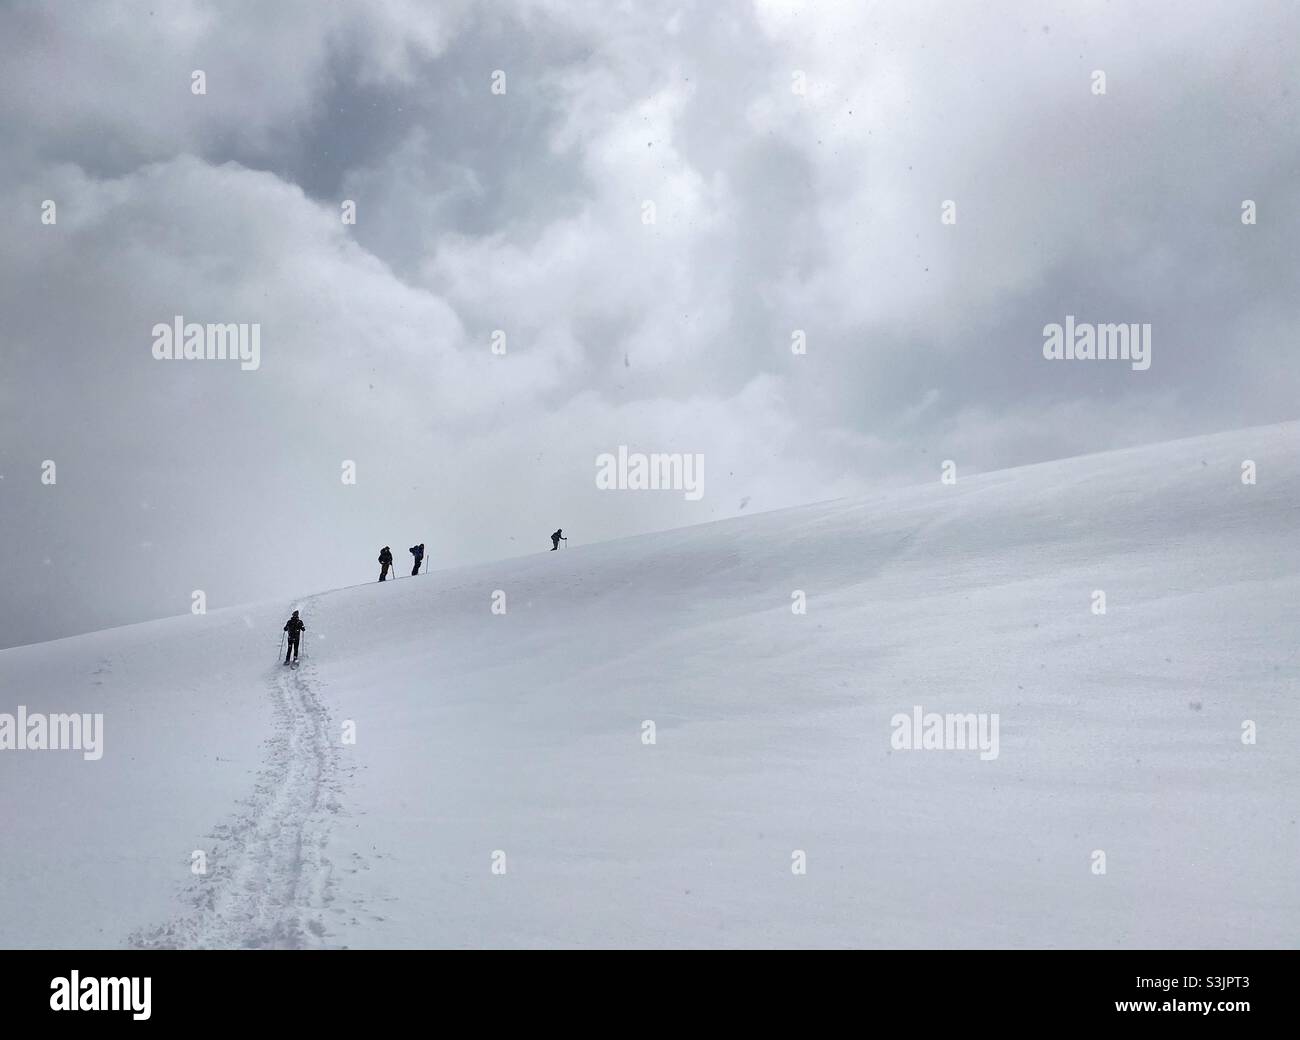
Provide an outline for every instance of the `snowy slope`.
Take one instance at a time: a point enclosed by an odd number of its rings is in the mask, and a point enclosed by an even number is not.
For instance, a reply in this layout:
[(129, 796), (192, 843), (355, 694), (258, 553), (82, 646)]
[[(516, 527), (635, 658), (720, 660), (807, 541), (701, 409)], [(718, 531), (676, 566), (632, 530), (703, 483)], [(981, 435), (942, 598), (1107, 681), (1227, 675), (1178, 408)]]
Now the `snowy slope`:
[[(90, 763), (74, 753), (0, 752), (0, 945), (579, 946), (637, 945), (998, 946), (1294, 946), (1300, 931), (1300, 755), (1296, 603), (1300, 602), (1300, 424), (1292, 423), (1009, 470), (900, 491), (594, 545), (0, 652), (0, 711), (104, 711), (105, 757)], [(1000, 755), (891, 749), (891, 718), (918, 705), (928, 711), (999, 713)], [(296, 605), (308, 623), (305, 663), (294, 672), (272, 663), (281, 623)], [(190, 875), (194, 849), (210, 856), (207, 876)], [(1257, 462), (1258, 485), (1240, 483), (1241, 460)], [(792, 591), (807, 592), (807, 615), (791, 613)], [(1242, 744), (1243, 720), (1257, 724), (1258, 743)], [(1107, 614), (1092, 613), (1092, 591), (1105, 590)], [(493, 590), (505, 591), (507, 613), (491, 613)], [(807, 875), (791, 872), (794, 850), (806, 853)], [(656, 744), (642, 743), (643, 721), (656, 723)], [(1106, 874), (1093, 873), (1094, 850), (1106, 852)]]

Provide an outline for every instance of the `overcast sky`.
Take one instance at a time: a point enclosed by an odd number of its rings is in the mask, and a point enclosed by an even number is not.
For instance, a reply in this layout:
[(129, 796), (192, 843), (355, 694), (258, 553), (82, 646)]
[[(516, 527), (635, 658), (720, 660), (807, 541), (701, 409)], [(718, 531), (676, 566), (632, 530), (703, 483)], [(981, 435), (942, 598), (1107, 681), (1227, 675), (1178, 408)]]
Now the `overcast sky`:
[[(562, 525), (575, 544), (936, 479), (945, 458), (964, 473), (1286, 419), (1300, 415), (1297, 327), (1300, 16), (1295, 2), (724, 2), (155, 2), (0, 6), (0, 513), (0, 647), (186, 611), (199, 588), (212, 609), (375, 579), (378, 548), (426, 543), (434, 568), (549, 549), (548, 533)], [(1151, 323), (1152, 367), (1043, 359), (1043, 327), (1070, 314), (1082, 321)], [(635, 451), (704, 454), (705, 496), (597, 490), (594, 458), (623, 444)], [(173, 320), (260, 324), (262, 365), (154, 359), (152, 327)], [(1255, 200), (1258, 223), (1242, 224), (1242, 201)], [(793, 330), (805, 330), (807, 354), (791, 352)], [(489, 350), (496, 329), (507, 333), (504, 357)], [(56, 484), (41, 483), (44, 460), (56, 462)], [(344, 460), (356, 462), (356, 485), (341, 481)]]

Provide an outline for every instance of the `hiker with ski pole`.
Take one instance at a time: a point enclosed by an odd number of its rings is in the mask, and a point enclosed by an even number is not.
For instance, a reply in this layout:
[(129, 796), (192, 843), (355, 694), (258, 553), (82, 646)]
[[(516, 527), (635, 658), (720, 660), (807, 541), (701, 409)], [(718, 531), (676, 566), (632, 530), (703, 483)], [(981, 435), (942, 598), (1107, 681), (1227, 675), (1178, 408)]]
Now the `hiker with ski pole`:
[(290, 619), (286, 622), (283, 631), (288, 633), (288, 645), (285, 656), (284, 664), (289, 666), (291, 653), (294, 661), (298, 660), (301, 633), (305, 630), (305, 623), (300, 619), (298, 610), (294, 610)]

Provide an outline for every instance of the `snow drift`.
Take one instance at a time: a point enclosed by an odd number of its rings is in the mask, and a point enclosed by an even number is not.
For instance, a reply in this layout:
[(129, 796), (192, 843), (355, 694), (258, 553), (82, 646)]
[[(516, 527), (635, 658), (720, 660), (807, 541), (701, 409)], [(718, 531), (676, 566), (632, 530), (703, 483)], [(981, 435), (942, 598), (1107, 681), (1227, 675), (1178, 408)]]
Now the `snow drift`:
[[(0, 751), (0, 945), (33, 946), (1287, 946), (1300, 929), (1296, 605), (1300, 600), (1298, 424), (1290, 423), (1002, 471), (898, 491), (242, 608), (155, 622), (0, 652), (0, 713), (103, 713), (102, 758), (66, 751)], [(999, 719), (997, 757), (969, 750), (901, 750), (890, 738), (915, 709)], [(281, 624), (295, 607), (308, 624), (300, 669), (274, 661)], [(1256, 463), (1258, 483), (1241, 482), (1245, 459)]]

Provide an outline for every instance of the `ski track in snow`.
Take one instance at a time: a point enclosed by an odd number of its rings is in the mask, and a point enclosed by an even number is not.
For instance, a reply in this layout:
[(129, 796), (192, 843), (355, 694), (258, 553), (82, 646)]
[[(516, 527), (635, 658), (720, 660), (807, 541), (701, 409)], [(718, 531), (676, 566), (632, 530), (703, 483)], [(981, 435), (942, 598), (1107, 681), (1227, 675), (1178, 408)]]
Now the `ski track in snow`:
[(330, 740), (330, 717), (317, 696), (311, 661), (304, 657), (296, 668), (279, 665), (269, 684), (274, 707), (275, 729), (268, 741), (269, 756), (257, 779), (254, 794), (240, 806), (234, 819), (211, 832), (215, 843), (208, 851), (208, 874), (194, 878), (185, 896), (195, 911), (163, 926), (139, 931), (131, 937), (131, 946), (146, 948), (323, 948), (328, 946), (323, 916), (333, 897), (332, 865), (324, 853), (334, 815), (340, 811), (337, 753)]

